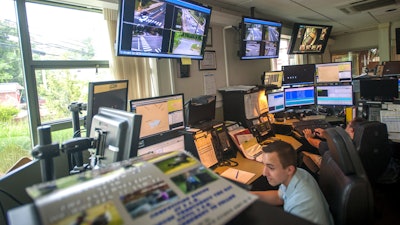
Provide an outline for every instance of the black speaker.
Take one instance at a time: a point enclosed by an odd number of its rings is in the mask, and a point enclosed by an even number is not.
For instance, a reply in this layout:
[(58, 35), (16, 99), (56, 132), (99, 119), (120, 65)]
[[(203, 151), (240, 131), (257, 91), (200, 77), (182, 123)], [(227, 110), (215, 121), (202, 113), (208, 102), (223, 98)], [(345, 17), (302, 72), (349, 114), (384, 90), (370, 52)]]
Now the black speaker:
[(396, 28), (395, 30), (395, 34), (396, 36), (395, 35), (396, 41), (396, 54), (400, 54), (400, 28)]

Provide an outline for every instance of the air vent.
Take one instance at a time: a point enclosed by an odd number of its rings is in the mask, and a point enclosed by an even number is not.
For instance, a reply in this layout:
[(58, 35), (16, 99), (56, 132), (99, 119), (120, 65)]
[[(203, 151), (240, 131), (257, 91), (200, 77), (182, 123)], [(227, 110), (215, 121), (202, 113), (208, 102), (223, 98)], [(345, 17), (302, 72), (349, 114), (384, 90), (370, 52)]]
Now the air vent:
[(369, 11), (374, 9), (390, 5), (394, 5), (396, 4), (396, 0), (367, 0), (363, 1), (359, 1), (355, 2), (342, 6), (337, 7), (338, 9), (347, 14), (352, 14), (361, 12), (365, 11)]

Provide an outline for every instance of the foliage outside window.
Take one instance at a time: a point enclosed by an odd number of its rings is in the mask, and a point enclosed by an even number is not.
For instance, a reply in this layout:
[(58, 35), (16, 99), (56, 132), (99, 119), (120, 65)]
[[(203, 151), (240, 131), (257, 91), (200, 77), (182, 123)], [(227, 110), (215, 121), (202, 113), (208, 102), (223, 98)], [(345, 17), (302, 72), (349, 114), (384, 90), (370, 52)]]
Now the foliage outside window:
[[(88, 81), (113, 80), (108, 68), (93, 66), (92, 60), (108, 62), (111, 52), (109, 48), (107, 27), (101, 12), (93, 12), (28, 2), (26, 5), (31, 49), (34, 65), (38, 101), (41, 123), (51, 123), (62, 120), (67, 124), (66, 128), (71, 127), (71, 113), (68, 109), (68, 105), (73, 102), (87, 102)], [(0, 176), (20, 158), (24, 156), (30, 156), (32, 145), (29, 128), (28, 109), (33, 107), (28, 107), (27, 91), (25, 87), (15, 10), (15, 0), (3, 0), (0, 9), (0, 118), (0, 169)], [(73, 132), (71, 128), (54, 132), (52, 127), (52, 141), (60, 143), (68, 139), (72, 138)], [(72, 60), (72, 64), (67, 62)]]

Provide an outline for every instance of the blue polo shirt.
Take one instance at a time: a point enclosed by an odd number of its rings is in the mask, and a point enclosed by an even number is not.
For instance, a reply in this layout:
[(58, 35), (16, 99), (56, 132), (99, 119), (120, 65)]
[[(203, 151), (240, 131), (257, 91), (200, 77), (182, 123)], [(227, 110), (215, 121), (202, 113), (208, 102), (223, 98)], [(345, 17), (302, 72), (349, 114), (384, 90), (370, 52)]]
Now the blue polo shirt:
[(323, 194), (320, 190), (318, 185), (314, 178), (306, 171), (298, 167), (296, 171), (289, 184), (287, 188), (284, 184), (281, 184), (278, 191), (279, 195), (284, 202), (283, 209), (287, 212), (295, 215), (320, 225), (334, 225), (333, 219), (329, 210), (329, 207)]

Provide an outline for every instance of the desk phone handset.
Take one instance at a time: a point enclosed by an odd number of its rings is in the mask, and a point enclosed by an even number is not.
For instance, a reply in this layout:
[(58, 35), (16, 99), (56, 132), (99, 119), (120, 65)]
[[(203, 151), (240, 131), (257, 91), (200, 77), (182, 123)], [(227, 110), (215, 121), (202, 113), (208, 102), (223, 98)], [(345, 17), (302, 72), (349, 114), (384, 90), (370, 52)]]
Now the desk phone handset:
[(235, 154), (233, 146), (227, 132), (227, 130), (224, 124), (219, 124), (215, 126), (214, 126), (211, 132), (213, 139), (214, 146), (218, 160), (218, 161), (222, 161), (230, 158), (235, 157)]

